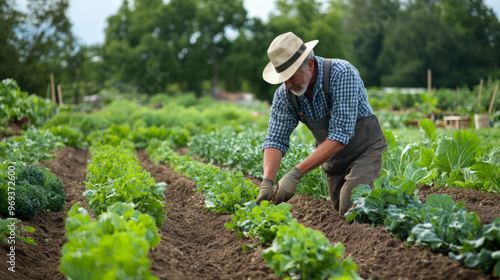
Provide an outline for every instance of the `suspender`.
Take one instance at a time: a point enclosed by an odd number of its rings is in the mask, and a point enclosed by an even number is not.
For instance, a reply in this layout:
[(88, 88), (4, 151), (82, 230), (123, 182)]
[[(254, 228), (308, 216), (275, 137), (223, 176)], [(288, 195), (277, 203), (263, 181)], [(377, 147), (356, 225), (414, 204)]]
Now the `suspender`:
[[(323, 89), (328, 107), (330, 110), (332, 106), (332, 105), (329, 87), (330, 83), (329, 84), (330, 78), (330, 71), (331, 59), (324, 59), (323, 70)], [(293, 105), (298, 115), (299, 119), (303, 121), (305, 119), (304, 115), (300, 109), (300, 107), (298, 103), (297, 96), (290, 91), (289, 90), (289, 95)]]

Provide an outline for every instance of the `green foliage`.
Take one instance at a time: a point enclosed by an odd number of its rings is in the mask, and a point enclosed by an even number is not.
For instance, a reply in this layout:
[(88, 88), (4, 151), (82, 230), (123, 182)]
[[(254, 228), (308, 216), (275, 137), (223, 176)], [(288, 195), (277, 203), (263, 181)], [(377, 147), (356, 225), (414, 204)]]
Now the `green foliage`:
[(14, 79), (5, 79), (0, 82), (0, 111), (2, 112), (0, 116), (0, 125), (6, 126), (8, 121), (21, 121), (25, 116), (29, 118), (31, 124), (38, 126), (42, 124), (50, 114), (52, 106), (50, 101), (39, 97), (35, 95), (30, 95), (26, 92), (21, 90), (17, 83)]
[(291, 205), (287, 203), (282, 203), (278, 205), (271, 204), (267, 201), (262, 201), (261, 206), (256, 205), (255, 201), (249, 201), (242, 207), (237, 210), (234, 215), (231, 215), (233, 222), (224, 224), (228, 230), (234, 230), (239, 232), (236, 238), (245, 236), (260, 239), (257, 243), (249, 246), (244, 245), (242, 250), (253, 249), (261, 245), (268, 246), (270, 245), (276, 236), (278, 230), (278, 226), (284, 224), (288, 224), (293, 220), (291, 212), (290, 214)]
[[(65, 196), (62, 183), (45, 167), (37, 167), (34, 165), (25, 165), (13, 163), (14, 168), (9, 169), (9, 164), (5, 163), (0, 163), (0, 213), (5, 216), (12, 216), (24, 220), (32, 220), (38, 212), (45, 210), (50, 211), (60, 211), (64, 208)], [(13, 176), (8, 173), (16, 173)], [(10, 197), (16, 198), (12, 201)]]
[(291, 206), (285, 203), (275, 206), (263, 201), (260, 206), (256, 206), (254, 199), (258, 193), (258, 189), (248, 181), (244, 181), (243, 175), (233, 172), (229, 173), (212, 165), (206, 165), (187, 156), (182, 157), (173, 151), (166, 141), (160, 144), (156, 143), (152, 146), (148, 147), (147, 151), (155, 161), (167, 162), (170, 166), (175, 168), (175, 172), (182, 174), (196, 182), (196, 189), (205, 192), (206, 199), (205, 207), (214, 211), (225, 213), (233, 213), (236, 209), (236, 214), (232, 216), (233, 223), (225, 223), (227, 229), (240, 231), (236, 237), (249, 236), (259, 238), (259, 243), (248, 246), (243, 246), (243, 250), (252, 249), (262, 244), (269, 244), (272, 240), (272, 247), (264, 251), (264, 258), (277, 275), (288, 274), (295, 278), (302, 275), (302, 279), (323, 279), (327, 276), (333, 279), (360, 279), (356, 272), (356, 267), (349, 257), (344, 260), (340, 260), (343, 250), (343, 246), (339, 243), (332, 247), (329, 242), (321, 233), (297, 224), (289, 212)]
[(242, 173), (235, 171), (227, 171), (216, 167), (212, 165), (206, 165), (200, 162), (192, 160), (189, 156), (183, 157), (172, 151), (172, 147), (168, 146), (168, 142), (165, 144), (157, 144), (153, 147), (148, 147), (147, 151), (155, 162), (167, 162), (170, 166), (174, 167), (176, 172), (184, 175), (197, 183), (196, 185), (197, 191), (204, 192), (205, 198), (205, 207), (213, 211), (223, 213), (233, 213), (247, 202), (254, 200), (258, 196), (259, 190), (250, 180), (245, 178)]
[(477, 161), (471, 168), (471, 169), (478, 178), (478, 179), (484, 183), (484, 189), (491, 192), (500, 193), (500, 164), (499, 166), (500, 158), (500, 147), (495, 147), (497, 148), (492, 149), (488, 157), (481, 161)]
[(65, 145), (75, 147), (81, 149), (86, 148), (87, 144), (79, 128), (75, 127), (71, 127), (66, 124), (65, 125), (61, 125), (54, 127), (52, 127), (49, 129), (52, 134), (61, 138), (61, 140)]
[[(212, 132), (193, 136), (188, 145), (190, 155), (194, 154), (205, 159), (211, 163), (217, 163), (246, 173), (259, 178), (263, 177), (262, 168), (263, 156), (261, 144), (266, 134), (254, 126), (246, 126), (232, 127), (226, 126)], [(290, 166), (295, 166), (308, 156), (313, 150), (313, 140), (306, 144), (303, 143), (308, 140), (301, 139), (298, 135), (294, 135), (291, 140), (290, 147), (286, 155), (282, 160), (280, 169), (278, 174), (278, 178), (282, 177), (289, 170)], [(320, 198), (327, 199), (329, 196), (326, 186), (326, 180), (322, 170), (318, 168), (303, 176), (297, 189), (296, 193), (307, 193), (311, 194), (316, 198)]]
[[(25, 237), (20, 235), (20, 232), (33, 232), (36, 230), (32, 227), (28, 226), (17, 226), (21, 221), (17, 219), (0, 219), (0, 241), (5, 243), (12, 244), (16, 241), (10, 238), (11, 236), (15, 236), (15, 238), (27, 244), (37, 245), (35, 241), (29, 236)], [(14, 224), (14, 226), (11, 225)]]
[(384, 219), (388, 214), (390, 206), (393, 205), (400, 207), (412, 204), (418, 201), (418, 192), (415, 185), (412, 181), (405, 182), (401, 187), (396, 187), (389, 183), (386, 177), (381, 178), (376, 180), (374, 184), (376, 188), (372, 189), (367, 185), (361, 185), (353, 189), (351, 199), (355, 206), (345, 214), (346, 220), (350, 222), (355, 220), (361, 223), (371, 223), (373, 227), (384, 223)]
[(4, 139), (4, 141), (0, 142), (0, 154), (6, 159), (13, 162), (37, 163), (41, 160), (53, 158), (54, 156), (49, 152), (52, 150), (64, 147), (64, 145), (61, 138), (54, 136), (50, 131), (37, 129), (35, 127), (31, 127), (22, 135)]
[(463, 130), (455, 133), (454, 134), (452, 139), (445, 137), (441, 138), (434, 161), (439, 169), (445, 172), (452, 172), (459, 169), (472, 166), (474, 164), (476, 156), (479, 151), (480, 138), (472, 132)]
[[(11, 77), (17, 80), (22, 87), (31, 93), (35, 93), (44, 95), (50, 83), (50, 74), (53, 73), (57, 84), (77, 77), (77, 71), (73, 71), (75, 51), (77, 46), (71, 30), (71, 23), (67, 15), (69, 4), (69, 0), (28, 0), (25, 11), (18, 10), (18, 5), (12, 5), (12, 1), (2, 1), (2, 18), (16, 15), (16, 19), (5, 23), (2, 19), (2, 25), (7, 23), (7, 30), (11, 29), (13, 33), (1, 42), (9, 52), (1, 52), (11, 57), (1, 57), (2, 61), (9, 62), (9, 68), (1, 72), (0, 77)], [(1, 38), (7, 35), (2, 32)], [(3, 9), (4, 5), (8, 7)]]
[(344, 249), (342, 243), (337, 243), (332, 246), (327, 238), (319, 231), (304, 227), (294, 219), (289, 225), (280, 225), (276, 237), (273, 242), (271, 247), (263, 251), (263, 257), (266, 262), (275, 272), (278, 277), (287, 275), (294, 279), (361, 279), (357, 273), (356, 265), (349, 257), (341, 259)]
[(66, 222), (67, 237), (68, 242), (63, 246), (60, 267), (61, 272), (66, 276), (72, 279), (158, 279), (151, 275), (150, 269), (151, 265), (147, 257), (149, 250), (157, 245), (161, 239), (154, 221), (150, 216), (137, 212), (132, 204), (118, 203), (110, 206), (105, 213), (100, 216), (98, 220), (92, 220), (84, 208), (79, 207), (80, 203), (76, 203), (70, 210)]
[(46, 178), (44, 172), (35, 166), (33, 165), (28, 165), (23, 168), (22, 168), (17, 177), (18, 182), (19, 181), (26, 181), (30, 184), (32, 185), (43, 186), (46, 180)]
[[(55, 127), (68, 126), (70, 130), (77, 129), (82, 133), (82, 137), (86, 138), (90, 134), (94, 132), (108, 128), (111, 125), (110, 120), (103, 118), (100, 113), (84, 114), (85, 113), (74, 112), (70, 113), (66, 112), (63, 112), (56, 115), (51, 118), (45, 123), (44, 128), (48, 128), (52, 130)], [(56, 128), (56, 132), (58, 129)]]
[(425, 246), (429, 246), (432, 250), (447, 254), (452, 258), (472, 268), (481, 268), (484, 273), (491, 273), (498, 265), (499, 261), (495, 252), (500, 251), (499, 232), (500, 218), (495, 219), (494, 223), (490, 225), (480, 226), (480, 221), (476, 214), (467, 212), (464, 206), (464, 202), (455, 203), (450, 196), (442, 194), (430, 194), (423, 205), (418, 199), (413, 181), (405, 181), (401, 187), (392, 186), (385, 180), (378, 179), (375, 183), (376, 187), (372, 190), (369, 186), (363, 185), (356, 187), (353, 191), (352, 199), (355, 206), (346, 213), (346, 220), (351, 221), (355, 220), (362, 223), (370, 223), (374, 226), (384, 224), (391, 235), (410, 244), (421, 244)]
[[(139, 163), (132, 146), (114, 146), (105, 145), (101, 146), (93, 146), (91, 150), (92, 157), (91, 162), (87, 167), (87, 178), (88, 182), (85, 183), (87, 189), (83, 194), (89, 201), (89, 208), (94, 211), (94, 215), (101, 215), (110, 206), (117, 202), (133, 203), (135, 209), (143, 213), (148, 214), (155, 219), (156, 223), (161, 226), (166, 218), (166, 214), (162, 207), (164, 204), (162, 201), (165, 197), (163, 193), (166, 188), (166, 183), (156, 183), (149, 173), (143, 170)], [(126, 142), (120, 142), (116, 145), (121, 145)]]
[(63, 185), (61, 181), (53, 174), (49, 173), (48, 169), (43, 168), (46, 178), (45, 182), (44, 187), (48, 192), (47, 199), (48, 204), (47, 207), (48, 210), (58, 212), (64, 209), (64, 205), (66, 200), (66, 195), (63, 189)]
[(16, 198), (16, 204), (15, 217), (24, 220), (32, 220), (37, 213), (45, 209), (47, 205), (47, 193), (41, 187), (37, 185), (33, 185), (26, 181), (20, 181), (16, 186), (15, 196)]
[[(481, 190), (491, 192), (498, 192), (498, 160), (500, 152), (499, 148), (493, 148), (488, 152), (488, 148), (496, 143), (494, 139), (495, 132), (490, 130), (486, 131), (476, 131), (472, 132), (464, 130), (457, 131), (441, 130), (439, 134), (434, 124), (430, 120), (424, 119), (419, 123), (425, 137), (419, 142), (412, 142), (403, 147), (401, 147), (391, 131), (384, 131), (388, 142), (388, 148), (383, 155), (382, 175), (388, 177), (391, 184), (398, 186), (407, 181), (412, 181), (418, 184), (440, 186), (456, 187)], [(488, 140), (482, 141), (483, 136)]]

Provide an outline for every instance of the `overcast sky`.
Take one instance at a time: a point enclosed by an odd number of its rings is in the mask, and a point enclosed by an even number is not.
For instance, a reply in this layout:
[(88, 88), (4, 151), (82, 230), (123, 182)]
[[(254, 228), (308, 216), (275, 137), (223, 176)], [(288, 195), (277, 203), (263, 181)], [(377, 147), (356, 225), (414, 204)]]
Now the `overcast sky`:
[[(106, 18), (117, 12), (123, 0), (70, 0), (69, 17), (73, 25), (73, 31), (80, 43), (87, 45), (92, 44), (100, 44), (104, 43), (104, 29), (106, 25)], [(244, 0), (244, 6), (248, 13), (248, 17), (259, 17), (266, 21), (268, 15), (274, 7), (274, 0)], [(494, 10), (498, 18), (500, 18), (500, 0), (485, 0), (485, 3)], [(26, 6), (26, 0), (16, 0), (19, 9), (24, 9)]]

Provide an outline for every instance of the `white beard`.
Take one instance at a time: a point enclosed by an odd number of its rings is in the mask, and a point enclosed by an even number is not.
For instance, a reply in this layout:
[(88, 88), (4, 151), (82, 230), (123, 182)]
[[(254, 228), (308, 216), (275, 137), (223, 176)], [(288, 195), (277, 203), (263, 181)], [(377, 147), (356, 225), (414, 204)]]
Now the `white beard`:
[[(312, 76), (309, 72), (306, 71), (304, 74), (304, 79), (303, 83), (298, 86), (293, 86), (290, 88), (291, 92), (297, 96), (301, 96), (306, 92), (310, 81)], [(300, 90), (297, 91), (293, 89), (291, 89), (295, 87), (296, 87)]]

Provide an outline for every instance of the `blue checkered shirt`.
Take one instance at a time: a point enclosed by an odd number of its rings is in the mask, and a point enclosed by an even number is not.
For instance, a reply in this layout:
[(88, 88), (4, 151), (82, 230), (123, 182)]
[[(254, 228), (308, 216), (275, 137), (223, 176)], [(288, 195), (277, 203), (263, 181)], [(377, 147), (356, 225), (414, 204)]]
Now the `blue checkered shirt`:
[[(330, 91), (332, 103), (331, 115), (329, 123), (329, 131), (327, 139), (335, 140), (347, 145), (350, 138), (354, 137), (354, 130), (357, 118), (369, 116), (374, 113), (368, 101), (367, 93), (363, 82), (357, 69), (347, 61), (333, 58), (330, 70)], [(283, 83), (275, 92), (271, 109), (269, 124), (268, 129), (268, 134), (262, 146), (263, 150), (267, 148), (275, 148), (281, 150), (284, 156), (289, 148), (289, 141), (292, 131), (297, 127), (299, 120), (294, 107), (289, 97), (289, 92)], [(323, 68), (324, 58), (316, 56), (314, 56), (318, 66), (317, 78), (313, 89), (312, 102), (307, 98), (305, 94), (297, 97), (300, 108), (308, 120), (316, 120), (324, 116), (329, 111), (323, 89)]]

